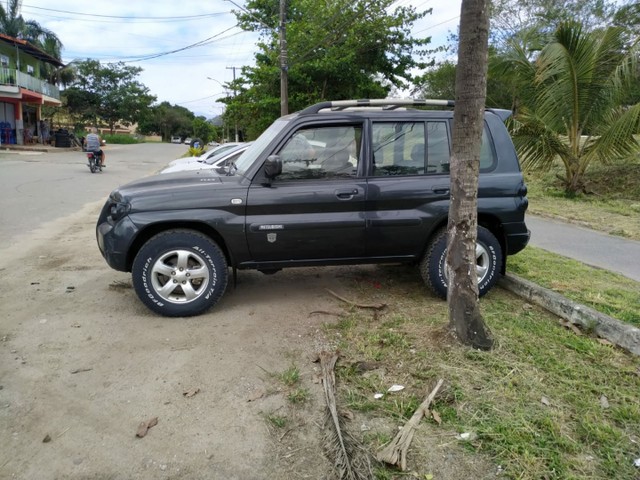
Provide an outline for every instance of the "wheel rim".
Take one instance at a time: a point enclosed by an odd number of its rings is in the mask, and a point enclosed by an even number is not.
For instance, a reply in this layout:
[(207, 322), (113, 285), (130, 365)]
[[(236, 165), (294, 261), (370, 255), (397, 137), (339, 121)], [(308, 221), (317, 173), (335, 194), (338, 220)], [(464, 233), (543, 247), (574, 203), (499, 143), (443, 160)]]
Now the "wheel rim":
[[(477, 278), (479, 285), (483, 281), (489, 272), (490, 268), (490, 256), (488, 251), (484, 245), (480, 243), (476, 243), (475, 256), (476, 254), (476, 270)], [(446, 269), (443, 264), (444, 279), (448, 281), (448, 275)], [(444, 264), (446, 255), (443, 255), (443, 262)]]
[(207, 290), (210, 279), (210, 273), (204, 258), (193, 251), (185, 250), (173, 250), (162, 255), (154, 264), (151, 270), (151, 282), (154, 289), (161, 298), (167, 302), (181, 304), (193, 302), (202, 296)]
[(478, 284), (482, 282), (488, 273), (490, 268), (490, 258), (489, 253), (485, 247), (481, 243), (476, 243), (476, 247), (475, 251), (476, 257), (476, 271), (478, 280)]

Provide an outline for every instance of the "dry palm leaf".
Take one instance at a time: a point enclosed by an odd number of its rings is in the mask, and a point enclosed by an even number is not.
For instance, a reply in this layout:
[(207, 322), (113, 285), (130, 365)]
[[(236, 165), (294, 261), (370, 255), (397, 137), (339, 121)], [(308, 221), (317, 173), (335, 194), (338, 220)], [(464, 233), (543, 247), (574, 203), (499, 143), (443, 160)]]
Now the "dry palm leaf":
[(342, 426), (343, 417), (338, 414), (335, 396), (335, 377), (334, 368), (338, 357), (338, 353), (322, 352), (319, 356), (321, 365), (323, 389), (327, 406), (325, 420), (325, 446), (328, 452), (334, 460), (334, 467), (339, 479), (356, 480), (364, 480), (374, 478), (371, 466), (370, 456), (359, 444)]
[(407, 468), (406, 463), (407, 452), (413, 437), (414, 432), (422, 418), (429, 410), (430, 405), (445, 380), (440, 379), (430, 394), (422, 403), (392, 441), (381, 451), (377, 455), (378, 460), (389, 464), (399, 466), (402, 471), (406, 471)]

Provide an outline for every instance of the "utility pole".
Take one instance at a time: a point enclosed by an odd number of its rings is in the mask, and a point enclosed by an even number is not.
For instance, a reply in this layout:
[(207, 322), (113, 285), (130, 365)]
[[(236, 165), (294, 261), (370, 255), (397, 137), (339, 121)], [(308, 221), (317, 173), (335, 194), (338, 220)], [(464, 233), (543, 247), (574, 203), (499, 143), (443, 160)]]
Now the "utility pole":
[(280, 0), (280, 57), (281, 79), (281, 116), (288, 115), (288, 63), (287, 52), (285, 15), (286, 17), (286, 0)]
[[(234, 99), (236, 96), (236, 83), (235, 85), (236, 77), (236, 68), (238, 67), (233, 66), (231, 67), (226, 67), (226, 69), (231, 69), (233, 72), (233, 83)], [(236, 114), (234, 114), (235, 139), (235, 142), (239, 142), (239, 138), (238, 131)]]

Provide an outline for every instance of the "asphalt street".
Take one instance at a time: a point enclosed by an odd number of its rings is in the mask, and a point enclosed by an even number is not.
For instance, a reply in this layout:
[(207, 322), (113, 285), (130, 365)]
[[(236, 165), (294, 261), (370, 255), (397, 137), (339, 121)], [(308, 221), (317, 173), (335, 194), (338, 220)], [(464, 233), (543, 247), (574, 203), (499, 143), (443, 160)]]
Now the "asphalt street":
[(532, 232), (530, 244), (537, 247), (574, 259), (589, 265), (605, 269), (622, 274), (632, 279), (640, 282), (640, 242), (635, 241), (609, 235), (577, 226), (556, 221), (528, 215), (526, 219), (527, 226)]

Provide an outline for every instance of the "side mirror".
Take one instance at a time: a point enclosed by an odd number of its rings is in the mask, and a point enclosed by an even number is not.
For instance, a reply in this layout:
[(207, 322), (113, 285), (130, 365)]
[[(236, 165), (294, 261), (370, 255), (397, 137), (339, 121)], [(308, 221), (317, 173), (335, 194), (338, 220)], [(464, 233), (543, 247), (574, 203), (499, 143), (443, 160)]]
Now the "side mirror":
[(267, 179), (272, 180), (276, 177), (282, 173), (282, 161), (278, 155), (272, 155), (267, 158), (264, 166), (265, 170), (265, 175)]

